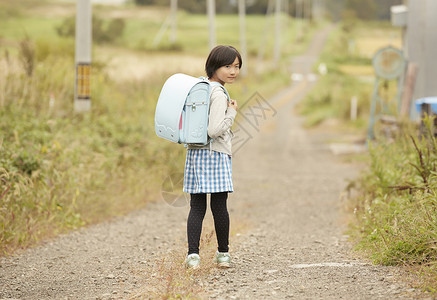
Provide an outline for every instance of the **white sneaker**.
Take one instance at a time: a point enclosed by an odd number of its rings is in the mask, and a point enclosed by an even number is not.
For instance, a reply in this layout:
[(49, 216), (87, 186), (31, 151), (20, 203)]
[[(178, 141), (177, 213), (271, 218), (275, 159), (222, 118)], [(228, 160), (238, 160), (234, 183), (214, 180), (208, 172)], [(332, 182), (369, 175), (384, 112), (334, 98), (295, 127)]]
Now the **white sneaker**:
[(218, 252), (217, 250), (216, 256), (214, 262), (218, 264), (216, 265), (221, 268), (229, 268), (230, 266), (231, 258), (229, 253), (227, 252)]
[(200, 263), (200, 257), (198, 254), (194, 253), (187, 255), (187, 256), (184, 263), (187, 269), (188, 268), (196, 269), (199, 267)]

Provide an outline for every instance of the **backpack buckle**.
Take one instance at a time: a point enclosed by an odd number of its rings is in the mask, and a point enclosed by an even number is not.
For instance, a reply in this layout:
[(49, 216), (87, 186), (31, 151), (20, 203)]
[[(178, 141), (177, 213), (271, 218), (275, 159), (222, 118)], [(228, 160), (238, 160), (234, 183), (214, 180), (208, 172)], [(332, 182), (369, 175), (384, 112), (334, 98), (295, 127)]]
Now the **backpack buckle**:
[(192, 106), (192, 111), (195, 112), (196, 110), (196, 105), (194, 102)]

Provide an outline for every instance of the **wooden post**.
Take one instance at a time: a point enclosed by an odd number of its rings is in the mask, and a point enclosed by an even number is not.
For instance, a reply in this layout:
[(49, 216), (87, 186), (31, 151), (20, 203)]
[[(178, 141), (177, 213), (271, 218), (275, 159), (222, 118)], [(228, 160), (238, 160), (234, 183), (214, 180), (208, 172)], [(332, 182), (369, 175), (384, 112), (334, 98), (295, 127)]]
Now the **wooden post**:
[(351, 99), (350, 116), (350, 117), (352, 121), (356, 121), (357, 117), (358, 105), (358, 98), (355, 96), (354, 95)]
[(400, 116), (403, 117), (408, 117), (410, 112), (411, 103), (412, 97), (413, 99), (414, 88), (416, 80), (418, 69), (417, 64), (415, 63), (409, 63), (408, 65), (406, 77), (405, 79), (403, 92), (401, 100)]

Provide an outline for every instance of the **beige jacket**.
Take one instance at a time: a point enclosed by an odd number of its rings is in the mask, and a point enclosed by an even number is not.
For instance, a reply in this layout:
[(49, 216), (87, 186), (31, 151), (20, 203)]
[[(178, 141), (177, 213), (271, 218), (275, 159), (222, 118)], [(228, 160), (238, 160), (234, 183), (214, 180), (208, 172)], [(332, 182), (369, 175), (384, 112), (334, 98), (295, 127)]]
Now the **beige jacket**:
[(236, 116), (237, 112), (234, 108), (228, 106), (228, 100), (226, 94), (220, 86), (213, 86), (212, 89), (210, 101), (210, 107), (208, 129), (208, 135), (212, 140), (209, 145), (202, 146), (188, 145), (188, 149), (208, 149), (213, 151), (225, 153), (232, 156), (232, 139), (234, 135), (231, 129)]

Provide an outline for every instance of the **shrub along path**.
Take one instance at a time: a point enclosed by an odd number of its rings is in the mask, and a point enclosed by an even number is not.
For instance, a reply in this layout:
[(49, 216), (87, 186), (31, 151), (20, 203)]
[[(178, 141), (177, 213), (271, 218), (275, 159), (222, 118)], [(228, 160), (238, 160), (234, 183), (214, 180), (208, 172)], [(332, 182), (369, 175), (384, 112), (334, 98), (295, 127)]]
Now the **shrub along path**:
[[(142, 299), (186, 295), (217, 299), (406, 299), (418, 297), (418, 293), (398, 280), (404, 273), (400, 268), (375, 266), (363, 260), (352, 258), (340, 212), (342, 191), (348, 180), (357, 175), (356, 167), (342, 162), (329, 151), (326, 142), (327, 135), (311, 133), (301, 128), (302, 119), (293, 114), (293, 107), (311, 87), (311, 82), (305, 78), (270, 100), (270, 107), (258, 94), (249, 102), (246, 109), (241, 111), (248, 119), (240, 118), (237, 137), (248, 142), (236, 152), (233, 161), (236, 192), (230, 196), (229, 203), (231, 214), (231, 252), (234, 263), (233, 268), (226, 270), (215, 270), (209, 263), (214, 251), (214, 236), (209, 244), (206, 237), (201, 252), (203, 258), (202, 267), (194, 275), (180, 267), (185, 254), (185, 228), (188, 205), (176, 207), (161, 201), (151, 204), (145, 209), (124, 217), (65, 235), (43, 245), (12, 257), (0, 259), (0, 298), (45, 299)], [(323, 31), (316, 37), (308, 56), (298, 61), (313, 61), (328, 31)], [(212, 220), (208, 211), (205, 233), (210, 232)], [(256, 123), (253, 115), (247, 114), (249, 105), (258, 118)]]

